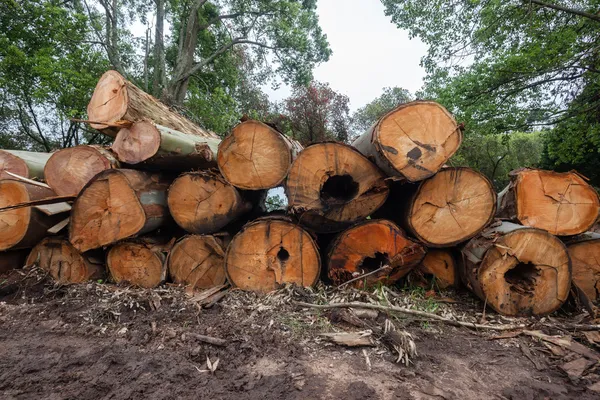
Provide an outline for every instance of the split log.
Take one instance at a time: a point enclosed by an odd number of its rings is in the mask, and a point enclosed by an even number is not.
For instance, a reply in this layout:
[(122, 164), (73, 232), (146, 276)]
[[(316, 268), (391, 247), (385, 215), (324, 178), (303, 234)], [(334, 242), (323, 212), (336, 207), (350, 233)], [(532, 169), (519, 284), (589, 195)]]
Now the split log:
[(118, 243), (109, 250), (106, 261), (111, 278), (114, 283), (126, 283), (144, 288), (155, 288), (166, 280), (166, 254), (169, 246), (149, 239), (138, 239), (125, 241)]
[(29, 252), (29, 249), (22, 249), (18, 250), (15, 250), (0, 252), (0, 275), (5, 273), (14, 269), (18, 269), (22, 268), (25, 264), (26, 259)]
[(311, 145), (302, 151), (293, 163), (285, 185), (285, 190), (291, 212), (299, 217), (300, 223), (308, 228), (320, 233), (337, 232), (368, 216), (384, 203), (389, 191), (384, 174), (373, 164), (352, 147), (339, 143), (324, 142)]
[(256, 220), (246, 225), (239, 233), (235, 235), (227, 249), (225, 260), (225, 269), (230, 282), (241, 289), (262, 292), (268, 292), (279, 288), (286, 283), (292, 283), (303, 286), (310, 286), (315, 284), (319, 277), (321, 265), (318, 249), (311, 235), (297, 225), (284, 218), (269, 217)]
[(120, 240), (152, 231), (169, 221), (169, 215), (167, 207), (166, 191), (170, 182), (163, 176), (141, 171), (122, 169), (111, 169), (102, 172), (83, 188), (73, 205), (71, 216), (69, 241), (81, 252), (112, 244)]
[(490, 227), (466, 244), (462, 251), (461, 277), (464, 284), (496, 311), (502, 314), (516, 316), (545, 315), (557, 310), (568, 299), (571, 283), (571, 262), (565, 245), (558, 239), (544, 230), (504, 222)]
[(0, 179), (10, 179), (15, 178), (4, 172), (7, 171), (26, 178), (37, 179), (44, 179), (44, 166), (52, 154), (47, 153), (11, 150), (0, 150)]
[(443, 289), (455, 286), (459, 283), (459, 275), (457, 269), (457, 264), (453, 252), (449, 249), (429, 249), (425, 257), (419, 265), (413, 271), (412, 275), (420, 284), (429, 286), (431, 285), (436, 288)]
[(287, 137), (268, 125), (254, 120), (247, 120), (234, 127), (231, 133), (219, 144), (218, 161), (218, 166), (225, 179), (231, 184), (241, 189), (254, 190), (268, 189), (281, 185), (288, 174), (292, 163), (302, 149), (300, 143)]
[(58, 195), (63, 196), (71, 195), (76, 196), (87, 183), (96, 175), (102, 171), (113, 168), (118, 168), (119, 164), (114, 155), (107, 149), (100, 146), (92, 145), (82, 145), (60, 150), (54, 153), (48, 160), (44, 169), (45, 178), (47, 183)]
[(216, 156), (220, 139), (212, 137), (206, 137), (175, 130), (164, 126), (158, 125), (150, 121), (134, 122), (130, 128), (122, 128), (118, 133), (111, 147), (121, 162), (133, 165), (141, 164), (145, 167), (151, 167), (178, 171), (216, 167)]
[(252, 204), (244, 199), (235, 187), (226, 182), (222, 177), (214, 173), (202, 171), (198, 172), (191, 172), (183, 174), (176, 179), (170, 187), (168, 193), (168, 204), (171, 215), (177, 224), (188, 232), (200, 234), (215, 233), (238, 217), (252, 209)]
[(67, 239), (56, 237), (46, 237), (32, 249), (28, 256), (26, 263), (28, 267), (35, 265), (48, 272), (55, 281), (61, 284), (69, 284), (85, 282), (91, 280), (102, 279), (105, 274), (105, 269), (101, 260), (85, 254), (82, 254), (73, 247)]
[(585, 237), (570, 243), (567, 246), (572, 264), (572, 274), (573, 284), (585, 293), (589, 300), (595, 302), (600, 300), (600, 234), (596, 233), (590, 233)]
[(206, 289), (219, 286), (225, 284), (226, 278), (224, 263), (224, 258), (225, 254), (223, 241), (219, 237), (208, 235), (188, 235), (176, 242), (169, 254), (167, 261), (167, 268), (170, 276), (174, 283), (186, 285), (194, 289)]
[(404, 276), (420, 263), (425, 255), (425, 247), (408, 239), (402, 230), (389, 220), (370, 220), (358, 224), (340, 233), (330, 246), (328, 253), (328, 276), (336, 286), (362, 275), (366, 277), (355, 281), (355, 287), (371, 286), (379, 282), (386, 284), (392, 284)]
[(412, 182), (420, 181), (434, 175), (458, 149), (462, 140), (461, 129), (452, 116), (445, 108), (433, 101), (414, 101), (399, 106), (384, 116), (367, 131), (351, 144), (363, 154), (372, 159), (386, 174), (404, 178)]
[(535, 169), (522, 169), (511, 172), (511, 183), (499, 194), (499, 201), (498, 216), (524, 225), (546, 230), (552, 234), (560, 236), (576, 235), (585, 232), (591, 228), (598, 218), (600, 210), (600, 203), (597, 192), (588, 184), (584, 178), (574, 171), (564, 173)]

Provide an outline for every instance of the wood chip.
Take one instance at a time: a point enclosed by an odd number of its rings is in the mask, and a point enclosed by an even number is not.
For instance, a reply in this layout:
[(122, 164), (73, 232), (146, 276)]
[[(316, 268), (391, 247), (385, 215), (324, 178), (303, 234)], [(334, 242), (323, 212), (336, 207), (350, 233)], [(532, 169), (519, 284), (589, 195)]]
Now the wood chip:
[(370, 333), (360, 332), (341, 332), (337, 333), (323, 333), (319, 335), (334, 343), (350, 347), (370, 346), (374, 345), (370, 337)]

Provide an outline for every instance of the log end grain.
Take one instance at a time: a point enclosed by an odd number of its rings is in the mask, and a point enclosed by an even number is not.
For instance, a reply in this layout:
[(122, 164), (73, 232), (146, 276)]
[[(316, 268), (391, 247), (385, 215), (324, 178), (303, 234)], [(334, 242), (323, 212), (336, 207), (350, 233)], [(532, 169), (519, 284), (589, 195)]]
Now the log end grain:
[(594, 239), (568, 245), (568, 249), (572, 264), (572, 275), (573, 283), (581, 290), (582, 290), (591, 301), (598, 301), (600, 298), (600, 239)]
[(141, 242), (128, 241), (119, 243), (111, 248), (107, 255), (107, 267), (113, 282), (118, 283), (126, 283), (145, 288), (154, 288), (166, 280), (166, 269), (165, 258), (160, 249), (157, 249), (154, 245)]
[[(103, 74), (97, 84), (92, 97), (87, 107), (88, 119), (92, 121), (103, 122), (114, 122), (120, 120), (125, 116), (128, 106), (128, 96), (126, 82), (122, 75), (115, 71), (110, 70)], [(101, 130), (107, 128), (107, 125), (97, 124), (91, 124), (92, 128)]]
[(15, 178), (5, 173), (7, 171), (20, 176), (27, 178), (29, 178), (29, 169), (25, 161), (18, 157), (6, 151), (0, 150), (0, 179), (10, 179)]
[(116, 153), (119, 160), (125, 163), (132, 164), (137, 164), (147, 160), (156, 155), (160, 149), (161, 141), (161, 136), (159, 131), (154, 124), (148, 121), (140, 121), (135, 123), (131, 127), (120, 129), (111, 148)]
[[(21, 241), (25, 235), (28, 229), (32, 212), (31, 206), (7, 211), (0, 212), (0, 252), (11, 248)], [(32, 200), (25, 184), (15, 180), (2, 180), (0, 183), (0, 207), (4, 207)]]
[(420, 264), (416, 267), (415, 272), (424, 283), (440, 289), (445, 289), (456, 285), (458, 281), (458, 274), (456, 262), (451, 250), (447, 249), (429, 249), (425, 257)]
[(174, 283), (182, 284), (197, 289), (205, 289), (223, 285), (226, 281), (226, 277), (224, 263), (224, 252), (222, 242), (214, 236), (206, 235), (188, 235), (177, 242), (173, 247), (169, 254), (167, 262), (167, 266), (169, 274)]

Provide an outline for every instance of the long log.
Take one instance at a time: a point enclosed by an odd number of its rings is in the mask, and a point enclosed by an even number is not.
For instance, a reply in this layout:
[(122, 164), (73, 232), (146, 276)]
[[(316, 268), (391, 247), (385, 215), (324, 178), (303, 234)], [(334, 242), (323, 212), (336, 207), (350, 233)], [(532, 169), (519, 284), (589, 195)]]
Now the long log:
[(467, 243), (462, 250), (461, 278), (464, 284), (492, 308), (501, 314), (516, 316), (545, 315), (558, 309), (568, 298), (571, 284), (571, 262), (565, 245), (556, 237), (540, 229), (526, 227), (506, 222), (491, 226)]
[(35, 179), (44, 179), (44, 167), (51, 155), (50, 153), (33, 152), (13, 150), (0, 150), (0, 179), (12, 179), (13, 177), (4, 172), (7, 171), (26, 178)]
[(32, 249), (27, 258), (26, 265), (30, 267), (35, 265), (48, 272), (55, 281), (61, 284), (69, 284), (85, 282), (91, 280), (102, 279), (105, 274), (105, 268), (101, 260), (89, 255), (82, 254), (71, 245), (67, 239), (56, 237), (46, 237)]
[(328, 253), (328, 277), (337, 285), (347, 282), (360, 276), (365, 275), (363, 279), (356, 280), (354, 285), (358, 287), (371, 286), (379, 282), (386, 284), (393, 284), (412, 270), (425, 257), (425, 248), (407, 238), (403, 231), (391, 221), (383, 220), (370, 220), (358, 224), (340, 233), (330, 246)]
[(254, 120), (247, 120), (234, 127), (231, 133), (219, 144), (218, 161), (219, 169), (226, 180), (231, 184), (241, 189), (254, 190), (268, 189), (281, 185), (288, 174), (292, 163), (302, 149), (300, 143), (287, 137), (268, 125)]
[(228, 247), (225, 258), (225, 269), (230, 282), (241, 289), (262, 292), (268, 292), (279, 288), (286, 283), (292, 283), (303, 286), (312, 286), (317, 282), (320, 273), (321, 263), (318, 249), (311, 235), (297, 225), (286, 219), (274, 217), (269, 217), (256, 220), (244, 226), (242, 230), (235, 235)]
[(364, 155), (370, 158), (386, 173), (390, 176), (402, 177), (412, 182), (420, 181), (434, 175), (458, 149), (462, 140), (462, 134), (460, 128), (452, 116), (444, 107), (433, 101), (414, 101), (399, 106), (384, 116), (351, 144)]
[(498, 217), (525, 225), (546, 230), (552, 234), (560, 236), (578, 235), (589, 230), (599, 217), (600, 203), (597, 192), (588, 184), (584, 178), (574, 171), (562, 173), (537, 169), (526, 168), (511, 172), (511, 182), (499, 195)]
[(165, 282), (167, 274), (166, 262), (165, 263), (169, 245), (152, 240), (146, 239), (139, 239), (120, 242), (111, 248), (107, 254), (106, 263), (111, 279), (115, 283), (126, 283), (145, 288), (153, 288)]
[(600, 299), (600, 234), (594, 232), (590, 232), (579, 238), (568, 243), (567, 247), (572, 263), (572, 276), (573, 284), (585, 293), (589, 300), (596, 302)]
[(178, 131), (149, 121), (134, 122), (130, 128), (120, 129), (112, 145), (112, 149), (121, 162), (133, 165), (141, 164), (145, 167), (151, 167), (178, 171), (216, 167), (216, 156), (220, 139), (210, 136), (200, 136), (182, 131)]
[(425, 257), (419, 265), (414, 270), (411, 275), (414, 281), (423, 286), (432, 287), (440, 289), (445, 289), (450, 287), (457, 286), (460, 280), (457, 263), (454, 255), (451, 249), (429, 249)]
[(290, 211), (298, 217), (301, 224), (314, 231), (324, 233), (340, 231), (365, 218), (379, 208), (386, 200), (389, 190), (383, 173), (373, 164), (352, 147), (339, 143), (324, 142), (311, 145), (304, 149), (293, 163), (285, 185)]
[(10, 271), (14, 269), (18, 269), (22, 268), (25, 264), (26, 259), (29, 252), (29, 249), (22, 249), (18, 250), (15, 250), (0, 252), (0, 275)]
[(120, 165), (113, 153), (109, 150), (100, 146), (92, 145), (83, 145), (59, 150), (52, 154), (45, 165), (44, 172), (46, 182), (59, 196), (76, 196), (87, 183), (97, 174), (107, 169), (118, 168)]
[(129, 237), (138, 236), (156, 229), (169, 221), (166, 193), (170, 180), (163, 176), (142, 171), (122, 169), (112, 169), (101, 172), (89, 183), (82, 190), (73, 205), (71, 216), (69, 239), (75, 248), (82, 252), (108, 245)]

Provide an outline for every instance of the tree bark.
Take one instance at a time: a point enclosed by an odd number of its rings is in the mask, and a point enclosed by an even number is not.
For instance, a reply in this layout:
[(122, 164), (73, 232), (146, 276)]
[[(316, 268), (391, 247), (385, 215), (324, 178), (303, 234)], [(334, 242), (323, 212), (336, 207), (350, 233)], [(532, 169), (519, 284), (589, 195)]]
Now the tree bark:
[(107, 255), (107, 266), (111, 279), (115, 283), (126, 283), (144, 288), (154, 288), (166, 281), (166, 255), (169, 249), (167, 245), (148, 239), (138, 239), (125, 241), (117, 244), (110, 249)]
[(562, 173), (542, 170), (525, 168), (511, 172), (511, 183), (499, 194), (498, 205), (498, 217), (516, 222), (524, 225), (546, 230), (552, 234), (560, 236), (567, 236), (580, 234), (589, 230), (599, 217), (600, 203), (597, 192), (588, 184), (584, 178), (574, 171)]
[(165, 3), (165, 0), (155, 0), (156, 4), (156, 15), (155, 38), (154, 56), (155, 62), (153, 85), (153, 93), (159, 99), (166, 84), (166, 64), (165, 59), (164, 36)]
[(416, 267), (411, 275), (415, 281), (422, 286), (431, 287), (438, 289), (444, 289), (458, 285), (460, 280), (457, 268), (456, 260), (451, 249), (429, 249), (425, 257), (420, 264)]
[(112, 244), (120, 240), (149, 232), (160, 227), (170, 221), (167, 206), (166, 191), (170, 182), (166, 177), (141, 171), (122, 169), (113, 169), (101, 172), (82, 190), (73, 205), (71, 216), (69, 239), (76, 249), (82, 252)]
[(505, 222), (491, 226), (466, 244), (462, 251), (461, 278), (464, 284), (496, 311), (502, 314), (514, 316), (546, 315), (558, 309), (568, 298), (571, 284), (571, 262), (565, 246), (560, 240), (545, 231)]
[(279, 288), (286, 283), (292, 283), (303, 286), (311, 286), (315, 284), (319, 277), (321, 265), (318, 249), (311, 235), (286, 218), (268, 217), (251, 222), (235, 235), (227, 249), (225, 260), (225, 269), (230, 282), (241, 289), (265, 293)]
[(247, 120), (234, 127), (231, 133), (219, 144), (218, 161), (219, 168), (225, 179), (231, 184), (241, 189), (254, 190), (269, 189), (281, 185), (289, 173), (292, 163), (302, 149), (300, 143), (285, 136), (266, 124), (253, 120)]
[(4, 172), (7, 171), (26, 178), (35, 179), (44, 179), (44, 167), (51, 155), (50, 153), (33, 152), (13, 150), (0, 150), (0, 179), (13, 179), (15, 178)]
[(391, 221), (383, 220), (369, 220), (358, 224), (340, 233), (330, 246), (328, 253), (328, 276), (336, 286), (362, 275), (371, 274), (354, 282), (355, 287), (371, 286), (377, 283), (392, 284), (410, 272), (425, 257), (425, 247), (408, 239), (402, 230)]
[(25, 249), (21, 249), (19, 250), (15, 250), (0, 252), (0, 275), (8, 272), (14, 269), (19, 269), (23, 267), (25, 263), (29, 250)]
[(109, 150), (101, 146), (93, 145), (81, 145), (60, 150), (52, 154), (45, 166), (44, 173), (47, 183), (59, 196), (76, 196), (87, 183), (97, 174), (107, 169), (117, 168), (120, 166), (113, 153)]
[(460, 128), (450, 113), (443, 107), (437, 103), (430, 101), (414, 101), (399, 106), (384, 116), (367, 131), (352, 143), (355, 148), (375, 162), (384, 172), (390, 176), (402, 177), (412, 182), (420, 181), (434, 175), (458, 149), (462, 140), (462, 134)]
[(572, 274), (573, 284), (585, 293), (589, 300), (596, 303), (600, 298), (600, 234), (591, 232), (567, 244), (567, 248), (572, 262)]
[(324, 233), (340, 231), (365, 218), (380, 207), (386, 200), (389, 189), (381, 171), (352, 147), (339, 143), (324, 142), (311, 145), (302, 151), (292, 165), (285, 186), (290, 212), (298, 217), (301, 224), (317, 232)]

